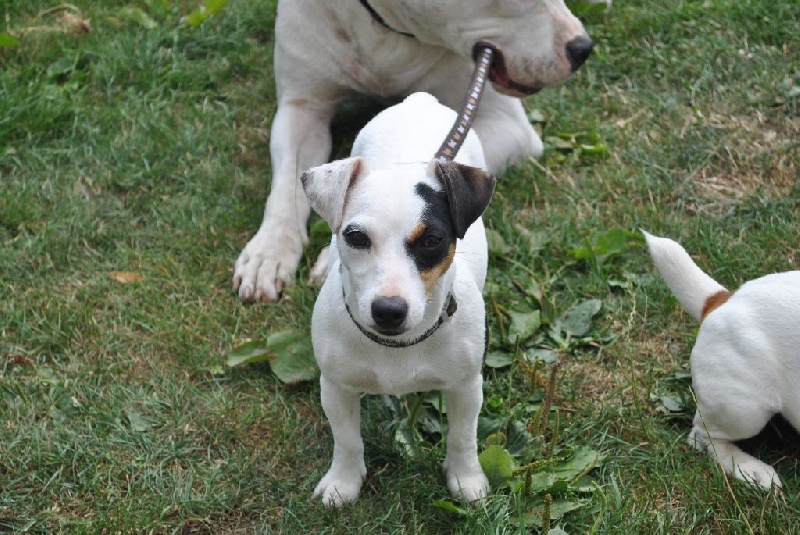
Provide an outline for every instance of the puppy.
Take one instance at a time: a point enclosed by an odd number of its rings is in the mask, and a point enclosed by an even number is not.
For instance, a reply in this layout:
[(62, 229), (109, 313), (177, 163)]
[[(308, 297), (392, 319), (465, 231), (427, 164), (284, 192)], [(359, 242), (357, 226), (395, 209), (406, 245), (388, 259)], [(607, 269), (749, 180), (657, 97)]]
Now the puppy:
[(658, 270), (677, 299), (691, 315), (701, 323), (691, 358), (692, 381), (697, 401), (697, 409), (689, 439), (690, 444), (699, 449), (706, 449), (711, 456), (716, 458), (724, 470), (738, 479), (753, 482), (768, 490), (773, 485), (781, 489), (781, 482), (774, 469), (738, 448), (733, 442), (755, 436), (775, 413), (781, 413), (794, 428), (800, 430), (800, 301), (800, 271), (771, 274), (746, 283), (734, 292), (728, 291), (703, 272), (677, 242), (645, 233), (650, 253)]
[(482, 148), (475, 133), (469, 132), (455, 164), (430, 161), (457, 116), (426, 93), (418, 93), (377, 115), (357, 136), (350, 158), (307, 170), (301, 179), (311, 205), (329, 224), (334, 233), (330, 246), (328, 274), (315, 304), (312, 320), (312, 342), (321, 373), (321, 400), (334, 437), (333, 461), (312, 495), (327, 505), (339, 506), (357, 499), (366, 472), (360, 428), (359, 398), (362, 393), (400, 395), (415, 391), (443, 390), (448, 416), (447, 451), (443, 466), (450, 492), (470, 502), (485, 496), (490, 487), (477, 458), (477, 421), (482, 402), (482, 361), (486, 345), (485, 313), (482, 295), (487, 266), (487, 246), (481, 215), (491, 198), (496, 179), (486, 172)]
[(476, 46), (490, 46), (496, 53), (490, 75), (492, 86), (486, 86), (473, 126), (483, 141), (487, 168), (497, 174), (507, 166), (541, 154), (543, 144), (529, 122), (519, 99), (564, 81), (585, 62), (594, 46), (580, 21), (567, 9), (563, 0), (435, 0), (279, 0), (275, 26), (274, 71), (277, 93), (277, 109), (271, 128), (270, 149), (272, 160), (271, 188), (260, 229), (246, 245), (235, 263), (233, 286), (243, 301), (276, 300), (284, 286), (292, 282), (307, 239), (306, 224), (310, 208), (298, 181), (301, 171), (327, 162), (332, 147), (329, 126), (337, 101), (354, 92), (391, 100), (422, 90), (433, 94), (447, 107), (458, 108), (474, 67), (473, 58)]

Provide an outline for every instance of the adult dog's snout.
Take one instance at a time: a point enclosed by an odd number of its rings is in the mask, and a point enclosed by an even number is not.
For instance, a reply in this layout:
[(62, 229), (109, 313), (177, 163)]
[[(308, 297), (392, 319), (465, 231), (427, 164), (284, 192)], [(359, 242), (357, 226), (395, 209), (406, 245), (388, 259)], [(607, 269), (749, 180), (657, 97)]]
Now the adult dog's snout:
[(404, 298), (397, 296), (379, 297), (374, 300), (371, 305), (371, 309), (372, 317), (379, 329), (397, 333), (407, 317), (409, 307), (407, 302)]
[(594, 45), (592, 39), (585, 35), (584, 35), (571, 39), (565, 46), (567, 55), (573, 72), (580, 68), (592, 52)]

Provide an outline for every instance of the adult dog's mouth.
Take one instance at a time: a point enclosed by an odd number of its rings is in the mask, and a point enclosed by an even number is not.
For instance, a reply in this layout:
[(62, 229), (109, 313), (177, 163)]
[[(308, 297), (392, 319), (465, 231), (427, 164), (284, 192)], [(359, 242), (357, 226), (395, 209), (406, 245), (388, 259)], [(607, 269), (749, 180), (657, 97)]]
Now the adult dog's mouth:
[(490, 48), (493, 52), (493, 57), (489, 75), (489, 79), (498, 91), (504, 94), (515, 96), (527, 96), (532, 95), (541, 91), (542, 87), (536, 86), (530, 86), (518, 83), (510, 78), (506, 69), (504, 57), (502, 51), (492, 44), (485, 41), (480, 41), (475, 44), (472, 51), (473, 60), (475, 60), (480, 50), (484, 48)]

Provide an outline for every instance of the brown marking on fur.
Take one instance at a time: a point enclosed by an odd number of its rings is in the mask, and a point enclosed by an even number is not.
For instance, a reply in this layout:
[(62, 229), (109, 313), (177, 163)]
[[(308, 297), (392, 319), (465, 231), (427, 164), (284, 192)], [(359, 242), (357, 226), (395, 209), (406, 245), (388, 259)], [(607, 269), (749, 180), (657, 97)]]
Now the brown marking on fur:
[(413, 243), (417, 241), (423, 234), (427, 229), (427, 225), (421, 221), (417, 226), (413, 229), (408, 238), (408, 243)]
[(335, 35), (338, 40), (344, 43), (348, 43), (352, 42), (352, 38), (344, 29), (340, 27), (336, 27), (335, 31)]
[(728, 300), (733, 294), (733, 292), (726, 290), (720, 290), (707, 298), (702, 309), (701, 316), (701, 322), (712, 312), (728, 301)]
[(438, 281), (441, 277), (450, 267), (453, 261), (456, 250), (456, 243), (451, 243), (448, 254), (441, 263), (428, 270), (421, 272), (420, 276), (424, 284), (426, 296), (429, 298), (431, 297)]

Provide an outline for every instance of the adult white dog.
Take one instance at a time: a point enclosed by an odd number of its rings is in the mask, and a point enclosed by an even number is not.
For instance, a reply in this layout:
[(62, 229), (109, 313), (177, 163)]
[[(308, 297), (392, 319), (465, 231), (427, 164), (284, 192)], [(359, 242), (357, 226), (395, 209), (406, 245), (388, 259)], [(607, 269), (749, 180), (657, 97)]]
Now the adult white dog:
[(313, 209), (328, 221), (333, 232), (328, 273), (314, 307), (311, 330), (315, 356), (321, 371), (321, 400), (334, 437), (333, 459), (329, 470), (313, 492), (327, 505), (337, 505), (357, 499), (366, 472), (360, 428), (360, 394), (400, 394), (437, 389), (444, 393), (448, 418), (447, 451), (444, 463), (448, 487), (455, 496), (471, 501), (484, 497), (490, 488), (477, 457), (477, 424), (483, 396), (481, 368), (486, 346), (485, 312), (482, 294), (487, 268), (487, 245), (481, 216), (492, 195), (496, 179), (486, 171), (481, 146), (474, 132), (469, 133), (455, 162), (433, 162), (432, 157), (457, 115), (428, 94), (418, 93), (375, 116), (356, 137), (351, 158), (315, 167), (303, 174), (302, 181)]
[(701, 323), (691, 358), (692, 381), (697, 401), (697, 411), (689, 438), (690, 444), (699, 449), (705, 449), (728, 474), (768, 489), (773, 486), (781, 487), (780, 479), (772, 467), (741, 450), (734, 442), (755, 436), (774, 414), (781, 413), (795, 429), (800, 430), (800, 271), (771, 274), (746, 283), (734, 292), (728, 291), (701, 270), (682, 247), (673, 240), (645, 234), (651, 255), (658, 270), (677, 299), (692, 316)]
[(581, 23), (560, 0), (280, 0), (278, 7), (275, 32), (275, 70), (278, 104), (271, 131), (272, 180), (263, 222), (236, 262), (232, 285), (243, 301), (276, 300), (284, 286), (292, 282), (307, 238), (306, 224), (310, 209), (299, 180), (302, 171), (327, 161), (331, 148), (329, 126), (336, 102), (353, 91), (379, 97), (402, 97), (416, 91), (430, 92), (449, 108), (457, 108), (471, 76), (475, 46), (491, 46), (496, 52), (491, 75), (492, 87), (487, 87), (473, 125), (482, 140), (488, 169), (497, 174), (507, 166), (542, 153), (542, 143), (529, 123), (519, 99), (565, 80), (585, 61), (593, 47)]

